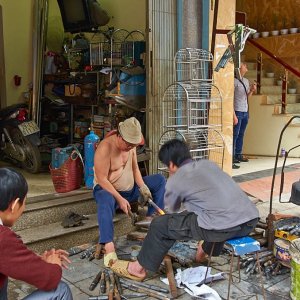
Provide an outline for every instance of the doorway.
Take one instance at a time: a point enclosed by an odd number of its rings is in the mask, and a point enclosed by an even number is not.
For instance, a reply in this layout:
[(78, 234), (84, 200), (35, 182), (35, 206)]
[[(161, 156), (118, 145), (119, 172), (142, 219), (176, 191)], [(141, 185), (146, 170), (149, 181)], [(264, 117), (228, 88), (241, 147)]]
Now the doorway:
[(4, 50), (4, 44), (3, 25), (3, 20), (2, 7), (0, 4), (0, 109), (6, 107), (6, 88), (5, 69)]

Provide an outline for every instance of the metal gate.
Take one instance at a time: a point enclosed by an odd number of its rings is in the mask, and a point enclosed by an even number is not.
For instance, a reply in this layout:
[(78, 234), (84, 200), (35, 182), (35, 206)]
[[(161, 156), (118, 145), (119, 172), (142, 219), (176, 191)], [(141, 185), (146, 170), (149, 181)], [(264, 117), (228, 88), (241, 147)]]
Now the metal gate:
[(162, 133), (162, 126), (161, 126), (163, 118), (162, 113), (162, 100), (165, 89), (172, 83), (174, 82), (174, 57), (177, 50), (177, 41), (176, 6), (177, 0), (147, 0), (147, 22), (148, 42), (147, 75), (147, 138), (149, 142), (149, 146), (152, 151), (152, 155), (149, 168), (151, 172), (157, 172), (157, 159), (159, 140)]

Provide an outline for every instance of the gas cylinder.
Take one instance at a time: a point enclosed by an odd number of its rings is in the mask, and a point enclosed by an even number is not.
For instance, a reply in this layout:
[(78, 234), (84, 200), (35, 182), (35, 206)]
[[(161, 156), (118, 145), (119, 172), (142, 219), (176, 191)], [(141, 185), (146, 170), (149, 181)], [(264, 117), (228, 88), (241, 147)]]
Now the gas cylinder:
[(84, 170), (84, 174), (85, 184), (87, 188), (91, 189), (93, 188), (94, 178), (94, 156), (97, 144), (99, 141), (99, 137), (95, 134), (93, 130), (91, 130), (89, 134), (84, 138), (84, 154), (85, 160), (84, 158), (85, 163)]

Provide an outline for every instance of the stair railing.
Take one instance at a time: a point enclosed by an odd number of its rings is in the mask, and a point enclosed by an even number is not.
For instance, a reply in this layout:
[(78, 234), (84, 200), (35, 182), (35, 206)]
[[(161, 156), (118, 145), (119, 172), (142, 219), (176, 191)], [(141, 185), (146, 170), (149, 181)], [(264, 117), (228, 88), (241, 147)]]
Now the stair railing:
[(261, 91), (262, 69), (262, 52), (267, 55), (272, 59), (282, 66), (284, 68), (284, 72), (282, 78), (282, 84), (281, 105), (281, 113), (284, 114), (286, 113), (287, 93), (288, 72), (290, 72), (295, 75), (299, 80), (300, 78), (300, 72), (287, 63), (281, 59), (264, 47), (252, 39), (248, 39), (247, 43), (249, 43), (260, 50), (261, 52), (258, 53), (257, 60), (257, 92), (259, 95)]

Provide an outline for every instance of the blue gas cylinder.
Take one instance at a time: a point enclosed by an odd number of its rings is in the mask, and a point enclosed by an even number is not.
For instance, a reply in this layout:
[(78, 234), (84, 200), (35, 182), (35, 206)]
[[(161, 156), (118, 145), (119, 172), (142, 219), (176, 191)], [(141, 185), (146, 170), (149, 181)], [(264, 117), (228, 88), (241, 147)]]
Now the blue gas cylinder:
[(91, 130), (89, 134), (84, 138), (84, 154), (85, 160), (84, 158), (85, 163), (84, 170), (84, 175), (85, 183), (86, 187), (91, 189), (93, 188), (94, 178), (94, 156), (96, 148), (96, 146), (99, 141), (99, 137), (95, 134), (93, 130)]

